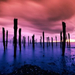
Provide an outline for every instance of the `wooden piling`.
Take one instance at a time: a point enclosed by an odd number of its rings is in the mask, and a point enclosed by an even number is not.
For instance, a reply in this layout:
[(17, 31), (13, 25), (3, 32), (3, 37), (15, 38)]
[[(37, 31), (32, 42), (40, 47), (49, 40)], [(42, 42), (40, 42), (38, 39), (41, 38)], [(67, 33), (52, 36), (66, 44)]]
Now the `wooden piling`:
[(44, 31), (43, 33), (43, 49), (44, 47)]
[(35, 47), (34, 43), (35, 44), (34, 38), (35, 36), (33, 34), (32, 38), (32, 42), (33, 48)]
[(53, 38), (51, 37), (52, 49), (53, 47)]
[(70, 49), (70, 34), (68, 33), (69, 45), (68, 43)]
[(6, 47), (7, 49), (8, 41), (8, 29), (6, 32)]
[(60, 48), (62, 48), (62, 32), (60, 32)]
[(21, 51), (21, 27), (19, 30), (19, 47)]
[(55, 36), (56, 42), (56, 47), (57, 45), (57, 36)]
[(65, 48), (66, 36), (66, 26), (65, 22), (62, 22), (63, 32), (63, 45), (62, 50), (62, 54), (63, 56), (65, 52)]
[(17, 41), (17, 19), (14, 19), (14, 57), (16, 57), (16, 53)]
[(2, 31), (3, 37), (3, 41), (4, 51), (5, 49), (5, 29), (3, 27), (2, 29), (3, 33)]

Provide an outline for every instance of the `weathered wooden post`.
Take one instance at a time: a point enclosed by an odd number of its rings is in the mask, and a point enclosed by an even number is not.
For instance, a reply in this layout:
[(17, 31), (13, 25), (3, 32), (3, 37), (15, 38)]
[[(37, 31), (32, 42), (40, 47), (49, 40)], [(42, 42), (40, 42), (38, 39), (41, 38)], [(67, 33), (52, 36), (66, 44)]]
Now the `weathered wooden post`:
[(17, 40), (17, 19), (14, 19), (14, 57), (16, 57), (16, 52)]
[(4, 51), (5, 49), (5, 29), (3, 27), (2, 29), (3, 33), (2, 31), (3, 35), (3, 41)]
[(21, 51), (21, 27), (19, 30), (19, 47)]
[(49, 37), (47, 37), (47, 48), (50, 44)]
[(8, 29), (6, 32), (6, 47), (7, 49), (8, 41)]
[(42, 37), (40, 35), (40, 44), (42, 47)]
[(62, 32), (60, 32), (60, 49), (62, 46)]
[(29, 35), (28, 37), (28, 47), (29, 45)]
[(53, 38), (51, 37), (52, 49), (53, 47)]
[(33, 44), (35, 44), (34, 39), (35, 35), (33, 35), (32, 38), (32, 44), (34, 49), (35, 45)]
[(30, 40), (30, 45), (31, 43), (31, 38)]
[(66, 26), (65, 22), (62, 22), (63, 32), (63, 45), (62, 50), (62, 54), (63, 56), (65, 52), (65, 48), (66, 36)]
[(43, 49), (44, 47), (44, 31), (43, 33)]
[(47, 38), (47, 48), (48, 46), (48, 36)]
[(57, 45), (57, 36), (55, 36), (56, 42), (56, 47)]
[(68, 38), (66, 34), (66, 39), (67, 47), (68, 49)]
[(70, 34), (68, 33), (69, 45), (69, 49), (70, 47)]
[(24, 35), (23, 37), (23, 45), (25, 49), (25, 47), (26, 39)]

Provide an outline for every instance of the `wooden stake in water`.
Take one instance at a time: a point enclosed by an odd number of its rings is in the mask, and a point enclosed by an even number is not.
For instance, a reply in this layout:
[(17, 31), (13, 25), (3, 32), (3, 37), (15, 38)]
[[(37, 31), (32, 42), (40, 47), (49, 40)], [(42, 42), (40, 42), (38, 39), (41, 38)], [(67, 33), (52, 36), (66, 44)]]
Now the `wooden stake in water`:
[(6, 47), (7, 49), (8, 41), (8, 29), (6, 32)]
[(19, 47), (21, 51), (21, 27), (19, 30)]
[(69, 45), (69, 49), (70, 47), (70, 34), (68, 33)]
[(5, 29), (3, 27), (2, 29), (3, 33), (2, 31), (3, 35), (3, 41), (4, 51), (5, 49)]
[(60, 32), (60, 49), (62, 46), (62, 32)]
[(43, 33), (43, 49), (44, 47), (44, 31)]
[(53, 38), (51, 37), (52, 49), (53, 47)]
[(17, 40), (17, 19), (14, 19), (14, 57), (16, 57), (16, 52)]
[(42, 37), (40, 35), (40, 44), (42, 47)]
[(57, 36), (55, 36), (56, 42), (56, 47), (57, 45)]
[(62, 50), (62, 54), (63, 56), (65, 52), (65, 48), (66, 36), (66, 26), (65, 22), (62, 22), (63, 32), (63, 45)]
[(28, 37), (28, 47), (29, 45), (29, 35)]
[(32, 40), (33, 48), (35, 47), (34, 43), (35, 45), (34, 36), (35, 38), (34, 34), (32, 37)]

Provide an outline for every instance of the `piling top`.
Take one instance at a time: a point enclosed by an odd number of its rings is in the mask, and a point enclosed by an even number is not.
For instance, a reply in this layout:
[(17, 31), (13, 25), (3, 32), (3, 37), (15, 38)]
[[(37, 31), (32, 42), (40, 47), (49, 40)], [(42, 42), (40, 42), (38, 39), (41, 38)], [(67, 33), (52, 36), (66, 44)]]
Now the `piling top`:
[(14, 29), (17, 29), (17, 20), (19, 19), (14, 19)]
[(66, 23), (64, 22), (62, 22), (63, 27), (66, 27)]

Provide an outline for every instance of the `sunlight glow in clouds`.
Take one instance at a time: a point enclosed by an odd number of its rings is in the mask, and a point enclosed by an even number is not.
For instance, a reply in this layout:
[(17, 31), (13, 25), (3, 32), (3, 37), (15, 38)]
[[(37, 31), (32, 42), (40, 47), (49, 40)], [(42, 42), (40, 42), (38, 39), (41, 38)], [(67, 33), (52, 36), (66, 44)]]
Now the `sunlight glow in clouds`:
[(60, 38), (59, 39), (59, 34), (62, 29), (62, 21), (66, 22), (67, 32), (68, 34), (68, 31), (71, 35), (71, 39), (75, 39), (75, 13), (75, 0), (61, 0), (63, 1), (59, 0), (0, 0), (0, 33), (2, 33), (2, 27), (6, 27), (4, 28), (9, 31), (9, 36), (11, 37), (9, 37), (10, 39), (13, 35), (13, 20), (14, 18), (18, 18), (18, 29), (21, 28), (22, 28), (22, 37), (23, 35), (25, 36), (29, 36), (27, 35), (32, 36), (34, 34), (36, 34), (36, 38), (40, 38), (40, 35), (41, 37), (43, 31), (45, 32), (46, 36), (47, 38), (47, 36), (54, 37), (55, 40), (55, 35), (57, 35), (58, 37), (58, 41)]

